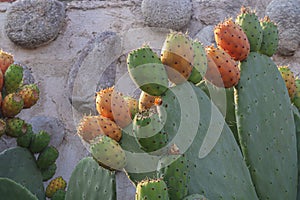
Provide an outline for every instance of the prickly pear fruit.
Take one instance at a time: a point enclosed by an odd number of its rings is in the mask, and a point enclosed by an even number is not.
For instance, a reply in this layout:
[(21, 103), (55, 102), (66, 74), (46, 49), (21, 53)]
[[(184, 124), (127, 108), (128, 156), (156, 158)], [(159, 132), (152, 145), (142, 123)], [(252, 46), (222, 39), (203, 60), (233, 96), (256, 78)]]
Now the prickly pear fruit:
[(95, 139), (91, 144), (90, 149), (90, 151), (95, 160), (102, 166), (109, 169), (115, 170), (119, 170), (123, 169), (126, 165), (127, 161), (126, 160), (126, 156), (124, 151), (118, 143), (114, 140), (104, 135), (101, 135)]
[(157, 199), (165, 200), (169, 200), (168, 191), (166, 183), (163, 180), (159, 179), (153, 179), (151, 180), (144, 180), (138, 183), (136, 190), (135, 200), (159, 200)]
[(290, 99), (293, 99), (295, 94), (296, 90), (295, 78), (293, 73), (289, 68), (288, 66), (279, 66), (278, 69), (280, 72), (282, 77), (285, 82), (288, 92), (288, 93), (290, 97)]
[(105, 135), (115, 140), (116, 141), (120, 141), (121, 137), (122, 137), (122, 133), (121, 129), (117, 126), (115, 122), (112, 121), (108, 118), (106, 118), (102, 116), (84, 116), (78, 126), (77, 130), (77, 134), (85, 141), (89, 143), (94, 139), (100, 135)]
[(146, 152), (151, 152), (156, 151), (162, 148), (167, 145), (168, 141), (168, 136), (166, 132), (163, 127), (164, 125), (162, 121), (160, 119), (158, 114), (153, 111), (144, 111), (146, 112), (139, 113), (136, 115), (133, 121), (133, 132), (142, 150)]
[(258, 18), (255, 13), (248, 8), (242, 7), (241, 9), (241, 13), (237, 16), (236, 21), (237, 24), (240, 25), (243, 30), (247, 36), (248, 39), (250, 44), (250, 50), (251, 52), (256, 51), (256, 53), (260, 49), (263, 37), (263, 33), (262, 28), (258, 19)]
[(244, 32), (241, 27), (232, 21), (232, 19), (229, 19), (225, 21), (218, 24), (214, 29), (214, 34), (217, 45), (220, 48), (230, 55), (234, 60), (241, 61), (247, 58), (247, 57), (250, 52), (250, 45), (247, 36)]
[(56, 159), (58, 158), (59, 154), (58, 150), (54, 147), (52, 146), (48, 146), (40, 153), (37, 159), (37, 163), (36, 161), (38, 167), (43, 170), (48, 168), (49, 167), (54, 163), (55, 163)]
[(300, 79), (296, 78), (295, 80), (296, 90), (293, 100), (294, 105), (300, 110)]
[(13, 117), (20, 113), (23, 107), (24, 103), (24, 102), (22, 98), (19, 94), (13, 93), (9, 93), (11, 94), (6, 95), (2, 102), (2, 112), (3, 116), (8, 117)]
[(37, 85), (35, 84), (28, 84), (30, 85), (26, 85), (22, 86), (18, 92), (22, 97), (24, 101), (24, 105), (23, 108), (29, 108), (34, 105), (38, 101), (39, 97), (39, 89)]
[(6, 71), (9, 66), (14, 63), (13, 55), (10, 54), (4, 51), (0, 50), (0, 68), (2, 72), (2, 74), (5, 74)]
[(8, 118), (6, 121), (6, 133), (8, 136), (15, 137), (19, 137), (25, 134), (27, 130), (27, 126), (24, 120), (23, 120), (19, 118)]
[(193, 68), (190, 76), (188, 80), (195, 84), (199, 83), (201, 81), (205, 74), (207, 69), (207, 60), (205, 50), (201, 43), (200, 42), (195, 40), (195, 41), (192, 42), (193, 52), (194, 50), (194, 55)]
[(198, 194), (193, 194), (191, 195), (190, 195), (184, 198), (183, 200), (209, 200), (202, 195)]
[(129, 74), (138, 87), (143, 91), (149, 94), (154, 96), (158, 96), (162, 94), (167, 90), (168, 86), (168, 77), (164, 66), (155, 52), (148, 46), (142, 46), (144, 47), (134, 50), (128, 54), (127, 62)]
[(61, 190), (65, 190), (67, 184), (65, 180), (60, 176), (58, 177), (54, 178), (56, 179), (51, 180), (46, 189), (46, 195), (49, 199), (50, 198), (53, 196), (56, 191)]
[(65, 200), (66, 192), (66, 191), (59, 189), (61, 190), (57, 190), (53, 195), (51, 199), (52, 200)]
[(161, 101), (160, 97), (156, 96), (152, 96), (144, 92), (143, 91), (140, 95), (139, 100), (139, 108), (138, 106), (139, 112), (142, 112), (148, 110), (152, 107), (156, 105), (159, 105)]
[(0, 72), (0, 91), (2, 91), (4, 83), (4, 74), (3, 76), (1, 69)]
[(175, 200), (183, 200), (181, 199), (188, 195), (189, 173), (189, 165), (187, 160), (185, 156), (180, 154), (176, 149), (178, 149), (175, 144), (171, 149), (168, 155), (161, 158), (158, 164), (158, 178), (162, 178), (166, 183), (168, 187), (168, 192), (170, 199)]
[[(237, 85), (240, 78), (240, 72), (238, 67), (235, 61), (226, 52), (219, 48), (215, 48), (214, 46), (210, 46), (206, 48), (206, 49), (208, 60), (208, 69), (205, 78), (207, 80), (213, 84), (218, 87), (222, 87), (229, 88), (234, 86)], [(210, 62), (214, 61), (215, 65)]]
[(161, 62), (165, 65), (169, 80), (175, 84), (179, 84), (187, 80), (192, 72), (193, 66), (194, 54), (191, 39), (185, 34), (176, 32), (172, 32), (166, 38), (162, 48), (161, 57)]
[(259, 52), (268, 56), (271, 56), (277, 51), (279, 39), (278, 38), (278, 30), (277, 25), (270, 21), (270, 18), (266, 16), (263, 20), (260, 21), (263, 33), (263, 37), (261, 47), (259, 51)]
[(31, 141), (31, 140), (33, 136), (32, 126), (31, 125), (26, 123), (27, 129), (25, 134), (17, 138), (17, 145), (24, 148), (29, 148)]
[(45, 131), (40, 131), (39, 133), (35, 134), (32, 135), (31, 144), (30, 142), (29, 150), (33, 153), (39, 153), (43, 151), (48, 145), (50, 141), (50, 135)]
[(0, 138), (6, 131), (6, 122), (2, 119), (0, 119)]
[(131, 114), (131, 115), (132, 120), (138, 111), (138, 100), (136, 100), (136, 99), (129, 96), (125, 96), (124, 98), (127, 103), (128, 106)]
[(97, 92), (96, 101), (96, 108), (99, 114), (112, 120), (116, 122), (116, 124), (122, 128), (124, 128), (130, 124), (132, 120), (131, 117), (130, 111), (124, 98), (122, 94), (116, 91), (115, 92), (114, 86), (110, 88), (104, 89), (99, 92)]
[(7, 93), (12, 93), (14, 92), (21, 86), (23, 77), (23, 70), (22, 66), (14, 64), (13, 64), (9, 66), (9, 67), (6, 71), (4, 75), (4, 79), (5, 79), (4, 83), (5, 89)]
[(54, 163), (51, 165), (46, 169), (41, 170), (42, 178), (43, 176), (43, 181), (47, 181), (51, 179), (55, 174), (57, 168), (56, 163)]

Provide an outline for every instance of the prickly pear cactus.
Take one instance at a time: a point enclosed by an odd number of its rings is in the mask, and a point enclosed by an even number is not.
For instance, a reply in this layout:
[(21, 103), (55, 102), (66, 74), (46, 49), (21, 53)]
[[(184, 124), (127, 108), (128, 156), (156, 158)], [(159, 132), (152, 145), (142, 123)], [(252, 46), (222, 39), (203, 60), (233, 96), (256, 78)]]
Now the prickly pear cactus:
[(165, 125), (165, 129), (170, 133), (170, 144), (176, 144), (185, 155), (189, 161), (190, 166), (190, 175), (189, 194), (197, 193), (201, 193), (210, 199), (258, 199), (256, 195), (254, 187), (251, 181), (250, 174), (237, 144), (230, 129), (226, 124), (222, 115), (203, 91), (199, 88), (188, 83), (185, 83), (172, 88), (162, 96), (162, 104), (159, 108), (159, 112), (167, 114), (167, 119)]
[(260, 23), (262, 28), (263, 34), (263, 38), (261, 46), (259, 52), (268, 56), (271, 56), (277, 51), (279, 39), (278, 38), (278, 29), (276, 24), (269, 19), (270, 18), (266, 16)]
[(191, 195), (190, 195), (184, 198), (183, 200), (209, 200), (202, 195), (198, 194), (193, 194)]
[(291, 105), (287, 89), (277, 67), (269, 57), (254, 52), (249, 55), (247, 59), (240, 64), (241, 74), (241, 78), (238, 86), (236, 87), (237, 91), (236, 95), (237, 107), (236, 111), (238, 131), (242, 151), (251, 174), (258, 195), (260, 199), (295, 199), (297, 190), (297, 155), (295, 127)]
[(0, 189), (1, 199), (4, 200), (13, 200), (11, 199), (19, 200), (23, 199), (30, 200), (38, 200), (38, 198), (34, 195), (27, 189), (23, 186), (10, 179), (6, 178), (0, 178)]
[(169, 200), (169, 198), (166, 183), (162, 180), (159, 179), (155, 180), (146, 180), (142, 181), (137, 185), (136, 194), (135, 200), (145, 200), (158, 199)]
[(45, 199), (45, 194), (43, 185), (42, 176), (39, 170), (36, 165), (34, 156), (27, 149), (19, 147), (14, 147), (16, 148), (11, 148), (4, 151), (0, 154), (0, 177), (9, 178), (20, 184), (26, 188), (34, 195), (40, 200)]
[(294, 116), (295, 125), (296, 129), (297, 145), (298, 164), (298, 179), (297, 196), (297, 200), (299, 200), (300, 198), (300, 176), (299, 178), (300, 174), (300, 113), (298, 109), (296, 108), (298, 107), (292, 106), (292, 108)]
[(100, 166), (94, 159), (90, 157), (86, 157), (79, 162), (76, 167), (72, 174), (68, 183), (67, 191), (65, 200), (84, 200), (95, 199), (116, 200), (116, 190), (115, 173), (105, 169)]

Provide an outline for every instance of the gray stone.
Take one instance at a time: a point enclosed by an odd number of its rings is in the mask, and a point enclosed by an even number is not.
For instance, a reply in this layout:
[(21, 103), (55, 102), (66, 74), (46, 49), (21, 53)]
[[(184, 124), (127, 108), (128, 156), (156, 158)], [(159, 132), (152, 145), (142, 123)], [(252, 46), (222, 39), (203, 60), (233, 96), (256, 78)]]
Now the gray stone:
[(12, 42), (25, 48), (35, 48), (48, 43), (55, 39), (58, 35), (63, 25), (65, 17), (65, 8), (64, 4), (56, 0), (49, 0), (45, 1), (35, 0), (24, 0), (13, 3), (8, 11), (7, 16), (7, 20), (5, 26), (5, 30), (8, 37)]
[(210, 25), (208, 26), (207, 26), (200, 31), (195, 37), (195, 39), (198, 39), (204, 46), (208, 46), (214, 44), (215, 44), (214, 33), (214, 26)]
[(288, 56), (293, 56), (298, 47), (300, 40), (300, 4), (300, 0), (274, 0), (266, 7), (266, 15), (268, 15), (272, 21), (273, 21), (278, 25), (279, 33), (279, 47), (277, 53), (281, 55)]
[(34, 132), (37, 133), (42, 130), (46, 131), (51, 136), (50, 145), (52, 145), (57, 148), (58, 148), (61, 143), (62, 143), (65, 136), (65, 127), (64, 123), (60, 120), (54, 117), (42, 116), (35, 116), (28, 121), (29, 124), (31, 124)]
[(15, 64), (17, 64), (21, 66), (22, 66), (23, 70), (23, 84), (26, 85), (32, 84), (35, 83), (35, 79), (32, 73), (31, 68), (27, 66), (22, 64), (22, 63), (15, 62)]
[(144, 18), (145, 21), (147, 25), (157, 27), (163, 27), (168, 29), (179, 30), (181, 29), (188, 24), (191, 18), (192, 12), (192, 4), (191, 0), (163, 0), (165, 1), (159, 0), (143, 0), (142, 5), (142, 11)]
[(135, 194), (136, 190), (134, 184), (129, 180), (127, 174), (121, 171), (117, 171), (119, 172), (116, 172), (116, 184), (117, 196), (117, 200), (131, 200), (135, 199)]
[[(112, 80), (115, 81), (115, 74), (108, 71), (114, 66), (113, 64), (121, 54), (122, 49), (121, 46), (121, 40), (119, 36), (112, 32), (104, 32), (97, 35), (89, 41), (85, 48), (81, 51), (73, 65), (69, 74), (68, 83), (69, 93), (68, 95), (73, 107), (80, 113), (88, 114), (95, 113), (95, 93), (99, 87), (99, 79), (104, 79), (111, 82), (106, 85), (110, 85)], [(104, 86), (102, 80), (102, 87)]]

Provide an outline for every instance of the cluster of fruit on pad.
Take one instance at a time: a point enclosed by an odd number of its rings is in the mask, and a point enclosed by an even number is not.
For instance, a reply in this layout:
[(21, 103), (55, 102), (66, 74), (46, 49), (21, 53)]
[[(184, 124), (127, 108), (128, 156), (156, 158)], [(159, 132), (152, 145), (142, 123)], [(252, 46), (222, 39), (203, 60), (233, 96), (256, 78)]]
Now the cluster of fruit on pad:
[[(24, 69), (21, 65), (15, 63), (13, 55), (4, 51), (0, 51), (0, 114), (0, 137), (4, 135), (9, 137), (16, 138), (16, 142), (18, 146), (7, 149), (0, 153), (0, 159), (3, 159), (4, 167), (8, 168), (13, 167), (15, 173), (6, 173), (1, 175), (2, 180), (1, 184), (7, 184), (21, 192), (19, 196), (28, 195), (28, 199), (41, 199), (45, 198), (45, 192), (42, 186), (42, 184), (52, 178), (56, 172), (57, 167), (55, 163), (59, 154), (58, 150), (53, 146), (49, 145), (50, 141), (50, 134), (42, 130), (36, 133), (33, 130), (32, 125), (19, 117), (18, 114), (23, 110), (29, 109), (38, 102), (40, 93), (38, 86), (34, 83), (28, 84), (23, 84), (24, 79), (23, 74)], [(27, 180), (23, 180), (24, 176), (22, 173), (26, 173), (33, 176), (31, 181)], [(6, 159), (10, 159), (9, 161), (5, 162)], [(27, 170), (22, 172), (25, 167)], [(27, 185), (26, 182), (32, 183)], [(1, 170), (4, 173), (6, 170)], [(31, 170), (33, 174), (30, 173)]]

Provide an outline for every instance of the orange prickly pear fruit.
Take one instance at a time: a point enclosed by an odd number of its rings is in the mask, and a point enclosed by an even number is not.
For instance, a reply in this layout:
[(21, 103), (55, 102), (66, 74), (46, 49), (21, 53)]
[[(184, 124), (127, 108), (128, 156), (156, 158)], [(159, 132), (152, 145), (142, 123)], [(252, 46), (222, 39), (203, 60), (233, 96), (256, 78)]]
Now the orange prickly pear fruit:
[(214, 34), (217, 45), (220, 48), (230, 55), (234, 60), (241, 61), (247, 58), (247, 57), (250, 52), (250, 44), (248, 40), (247, 36), (239, 25), (232, 21), (232, 19), (230, 19), (218, 24), (214, 29)]
[(289, 68), (288, 66), (279, 66), (278, 69), (281, 74), (282, 77), (285, 82), (288, 92), (288, 93), (290, 97), (290, 99), (293, 99), (296, 92), (296, 87), (295, 78), (293, 73)]
[[(209, 66), (205, 78), (212, 83), (218, 87), (222, 87), (229, 88), (234, 86), (237, 85), (240, 78), (240, 72), (235, 61), (231, 58), (231, 56), (221, 49), (219, 48), (215, 48), (214, 46), (210, 46), (205, 49), (207, 50), (206, 51), (208, 56), (209, 63), (208, 64)], [(215, 64), (214, 66), (211, 62), (211, 59)], [(220, 79), (221, 77), (222, 81)]]
[(144, 92), (142, 92), (139, 99), (139, 111), (141, 112), (149, 109), (153, 106), (162, 104), (161, 103), (161, 98), (157, 96), (152, 96)]
[(0, 68), (2, 72), (2, 74), (5, 74), (5, 72), (10, 65), (14, 63), (13, 55), (10, 54), (4, 51), (0, 50)]

